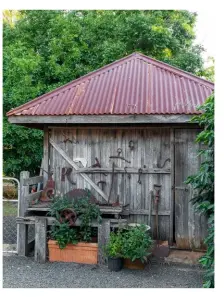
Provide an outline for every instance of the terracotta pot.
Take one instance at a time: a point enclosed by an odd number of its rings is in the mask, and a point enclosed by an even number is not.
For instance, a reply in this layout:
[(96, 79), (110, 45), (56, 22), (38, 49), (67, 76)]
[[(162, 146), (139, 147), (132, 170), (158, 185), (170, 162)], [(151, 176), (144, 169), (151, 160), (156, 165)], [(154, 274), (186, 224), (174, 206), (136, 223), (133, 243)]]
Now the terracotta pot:
[(97, 264), (98, 252), (98, 244), (96, 243), (90, 243), (80, 242), (75, 245), (73, 244), (68, 244), (64, 249), (60, 249), (57, 243), (53, 240), (49, 240), (48, 242), (49, 254), (49, 261), (52, 262), (71, 262), (87, 264)]
[(130, 269), (136, 269), (143, 270), (145, 267), (147, 263), (146, 262), (144, 263), (141, 262), (141, 260), (137, 259), (133, 261), (132, 261), (129, 259), (124, 259), (124, 267)]

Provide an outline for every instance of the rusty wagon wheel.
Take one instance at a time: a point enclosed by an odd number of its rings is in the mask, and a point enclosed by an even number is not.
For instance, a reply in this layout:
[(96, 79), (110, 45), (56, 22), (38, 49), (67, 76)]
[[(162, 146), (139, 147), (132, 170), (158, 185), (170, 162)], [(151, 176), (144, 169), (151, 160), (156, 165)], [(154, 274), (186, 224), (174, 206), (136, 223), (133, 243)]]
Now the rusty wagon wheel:
[(59, 219), (60, 223), (64, 223), (68, 222), (69, 224), (69, 226), (75, 226), (75, 223), (77, 219), (77, 215), (73, 208), (67, 208), (60, 212), (60, 217)]

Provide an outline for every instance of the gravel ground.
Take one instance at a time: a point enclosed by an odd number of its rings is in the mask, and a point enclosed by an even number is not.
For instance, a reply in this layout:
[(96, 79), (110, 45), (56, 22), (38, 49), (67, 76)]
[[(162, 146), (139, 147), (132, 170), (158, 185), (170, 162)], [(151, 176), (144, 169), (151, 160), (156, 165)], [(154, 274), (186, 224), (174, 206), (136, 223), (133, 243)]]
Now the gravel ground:
[(197, 267), (178, 265), (169, 266), (165, 265), (153, 265), (146, 267), (144, 271), (124, 269), (118, 272), (112, 272), (108, 270), (106, 266), (102, 267), (91, 265), (84, 265), (73, 263), (52, 263), (48, 262), (44, 264), (39, 264), (35, 263), (33, 257), (24, 258), (15, 255), (13, 256), (3, 256), (3, 287), (6, 288), (202, 288), (202, 271)]

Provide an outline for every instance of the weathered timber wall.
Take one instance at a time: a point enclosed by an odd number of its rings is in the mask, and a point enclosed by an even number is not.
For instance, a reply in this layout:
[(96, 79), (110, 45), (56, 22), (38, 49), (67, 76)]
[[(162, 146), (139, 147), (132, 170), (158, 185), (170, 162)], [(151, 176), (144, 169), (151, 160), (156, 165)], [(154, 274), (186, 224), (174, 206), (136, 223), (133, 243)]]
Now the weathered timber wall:
[[(176, 188), (180, 187), (186, 187), (183, 183), (187, 176), (197, 171), (200, 161), (197, 157), (197, 146), (194, 142), (196, 136), (197, 130), (193, 129), (175, 129), (174, 134), (174, 144), (172, 136), (171, 128), (139, 128), (131, 127), (127, 129), (118, 127), (117, 129), (75, 128), (52, 128), (50, 132), (50, 136), (56, 144), (61, 147), (73, 161), (76, 158), (87, 158), (87, 168), (96, 163), (95, 158), (98, 158), (102, 167), (112, 171), (112, 163), (115, 162), (115, 168), (123, 169), (126, 165), (132, 171), (130, 179), (124, 172), (115, 174), (112, 192), (110, 202), (115, 202), (119, 195), (119, 201), (125, 205), (128, 204), (131, 211), (139, 214), (132, 214), (129, 218), (130, 222), (150, 224), (153, 236), (155, 239), (155, 224), (154, 205), (152, 200), (150, 204), (151, 193), (154, 184), (159, 184), (162, 186), (159, 204), (159, 237), (163, 240), (168, 240), (171, 236), (173, 228), (171, 224), (174, 215), (174, 231), (178, 247), (185, 248), (199, 248), (203, 246), (204, 231), (206, 227), (206, 222), (204, 218), (197, 215), (189, 201), (192, 196), (192, 190), (186, 192)], [(71, 167), (51, 145), (50, 150), (50, 167), (54, 173), (53, 177), (56, 182), (56, 190), (58, 194), (64, 194), (75, 188), (89, 188), (99, 201), (104, 201), (91, 186), (73, 169), (71, 176), (72, 180), (77, 183), (74, 187), (65, 176), (65, 181), (61, 181), (62, 167)], [(109, 195), (112, 177), (112, 173), (107, 173), (107, 176), (101, 173), (96, 172), (86, 173), (95, 183), (102, 181), (107, 182), (102, 191)], [(121, 156), (130, 161), (130, 163), (117, 159), (110, 159), (109, 156), (116, 156), (118, 147), (123, 150)], [(139, 168), (143, 168), (145, 166), (151, 173), (143, 173), (140, 178), (141, 184), (138, 183), (139, 176), (137, 172)], [(167, 158), (175, 161), (173, 165), (169, 160), (165, 165), (163, 169), (159, 169)], [(132, 140), (134, 144), (134, 149), (130, 150), (129, 143)], [(153, 169), (163, 171), (163, 173), (152, 173)], [(81, 163), (76, 164), (82, 169)], [(176, 187), (172, 192), (172, 186)], [(173, 180), (174, 184), (170, 184)]]
[(178, 248), (197, 249), (204, 248), (203, 239), (205, 238), (207, 230), (207, 221), (205, 217), (197, 213), (190, 201), (193, 196), (193, 189), (184, 183), (188, 176), (191, 175), (196, 174), (200, 166), (200, 159), (198, 156), (199, 144), (195, 142), (196, 136), (201, 130), (176, 129), (175, 132), (175, 235), (176, 243)]
[[(134, 129), (136, 128), (124, 129), (60, 129), (56, 128), (51, 130), (51, 137), (67, 154), (71, 159), (80, 158), (87, 158), (87, 168), (96, 163), (95, 158), (98, 158), (102, 167), (112, 170), (112, 163), (115, 163), (116, 168), (130, 167), (135, 173), (131, 173), (131, 179), (124, 173), (115, 173), (114, 180), (110, 201), (114, 203), (119, 195), (119, 201), (125, 205), (129, 203), (129, 207), (132, 211), (139, 210), (145, 210), (145, 214), (131, 215), (129, 220), (133, 222), (150, 224), (154, 233), (154, 223), (155, 215), (152, 216), (151, 223), (149, 221), (150, 217), (148, 213), (149, 208), (150, 192), (153, 188), (153, 184), (161, 184), (161, 198), (159, 208), (160, 211), (170, 211), (171, 190), (170, 183), (170, 172), (166, 173), (145, 173), (140, 176), (141, 184), (138, 183), (139, 176), (137, 172), (139, 168), (146, 166), (146, 169), (153, 169), (163, 164), (166, 159), (170, 157), (170, 129), (166, 128)], [(50, 166), (54, 173), (54, 178), (56, 182), (56, 188), (58, 193), (65, 193), (76, 187), (68, 182), (67, 178), (61, 183), (61, 173), (63, 167), (71, 167), (51, 146), (50, 157)], [(96, 183), (103, 180), (106, 184), (103, 189), (107, 195), (109, 195), (112, 176), (111, 172), (106, 175), (98, 173), (88, 173), (88, 176)], [(159, 219), (160, 235), (161, 239), (168, 239), (169, 233), (169, 215), (160, 215)], [(79, 174), (75, 174), (73, 169), (71, 176), (73, 181), (77, 183), (77, 188), (89, 188), (97, 198), (102, 201), (102, 199)], [(122, 160), (108, 158), (111, 156), (116, 156), (118, 147), (122, 149), (122, 156), (132, 163), (128, 163)], [(165, 165), (163, 169), (167, 169), (171, 168), (169, 160)], [(130, 150), (129, 143), (132, 140), (134, 144), (134, 149)], [(63, 142), (67, 138), (70, 140)], [(81, 164), (77, 163), (81, 168)]]

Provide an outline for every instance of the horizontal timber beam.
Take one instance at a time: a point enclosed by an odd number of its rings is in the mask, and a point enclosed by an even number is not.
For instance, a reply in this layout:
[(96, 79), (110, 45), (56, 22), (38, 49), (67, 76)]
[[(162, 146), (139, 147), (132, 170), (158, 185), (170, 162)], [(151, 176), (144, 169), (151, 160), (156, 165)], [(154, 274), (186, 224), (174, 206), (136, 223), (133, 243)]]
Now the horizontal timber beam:
[[(97, 173), (113, 173), (112, 168), (84, 168), (77, 170), (76, 173)], [(171, 173), (169, 168), (167, 169), (154, 168), (144, 169), (144, 167), (142, 173), (145, 174), (169, 174)], [(115, 166), (114, 171), (114, 173), (120, 173), (125, 174), (123, 173), (139, 174), (139, 168), (127, 168), (126, 171), (122, 168), (116, 168)]]
[(93, 115), (81, 115), (59, 116), (9, 116), (8, 119), (10, 123), (19, 124), (121, 124), (132, 123), (130, 124), (137, 123), (135, 124), (144, 123), (188, 123), (190, 119), (191, 119), (193, 115), (180, 114), (166, 115), (156, 115), (151, 115)]

